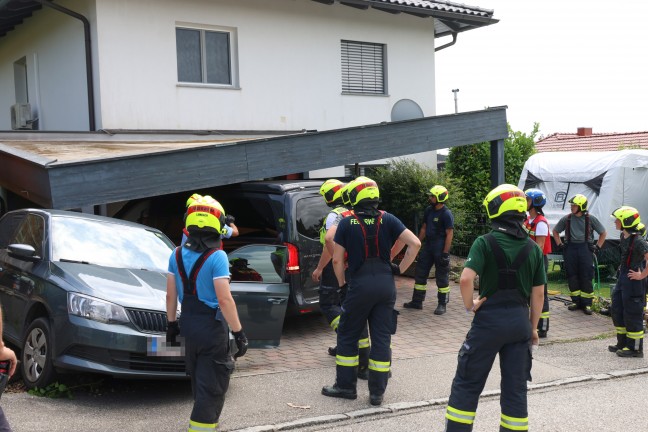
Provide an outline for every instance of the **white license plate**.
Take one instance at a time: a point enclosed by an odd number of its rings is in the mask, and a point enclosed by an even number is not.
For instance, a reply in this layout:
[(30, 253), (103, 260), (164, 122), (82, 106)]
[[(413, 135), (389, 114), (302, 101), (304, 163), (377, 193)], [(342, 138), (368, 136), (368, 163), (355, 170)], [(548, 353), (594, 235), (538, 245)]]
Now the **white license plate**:
[(147, 336), (147, 355), (157, 357), (180, 357), (185, 355), (185, 348), (183, 339), (181, 337), (177, 337), (178, 344), (167, 344), (165, 336)]

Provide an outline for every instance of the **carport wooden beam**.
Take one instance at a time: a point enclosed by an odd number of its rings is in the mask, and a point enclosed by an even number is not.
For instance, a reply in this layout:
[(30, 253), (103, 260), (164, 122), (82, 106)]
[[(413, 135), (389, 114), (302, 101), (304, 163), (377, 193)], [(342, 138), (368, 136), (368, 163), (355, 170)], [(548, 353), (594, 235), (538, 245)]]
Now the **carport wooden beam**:
[[(59, 161), (14, 151), (9, 146), (1, 145), (3, 137), (0, 133), (0, 162), (4, 167), (8, 163), (21, 165), (19, 181), (10, 176), (17, 174), (11, 170), (0, 170), (0, 185), (45, 207), (64, 209), (77, 208), (204, 188), (313, 170), (484, 142), (496, 142), (497, 155), (492, 167), (497, 170), (496, 178), (503, 176), (503, 140), (507, 137), (506, 106), (477, 111), (319, 132), (312, 132), (232, 142), (218, 142), (216, 137), (200, 137), (199, 141), (171, 143), (173, 136), (166, 136), (165, 149), (158, 151), (131, 152), (125, 155)], [(74, 139), (84, 144), (90, 145), (79, 133)], [(128, 145), (114, 139), (110, 143)]]

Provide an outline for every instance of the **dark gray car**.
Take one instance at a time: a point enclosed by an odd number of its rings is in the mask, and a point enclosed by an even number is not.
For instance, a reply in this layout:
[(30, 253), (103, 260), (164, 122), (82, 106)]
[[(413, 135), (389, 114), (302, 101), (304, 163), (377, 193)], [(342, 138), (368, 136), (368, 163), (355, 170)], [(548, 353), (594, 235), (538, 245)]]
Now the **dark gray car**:
[[(163, 345), (166, 322), (166, 270), (174, 244), (158, 230), (138, 224), (110, 218), (66, 211), (27, 209), (8, 213), (0, 219), (0, 300), (4, 314), (4, 338), (20, 348), (21, 371), (27, 387), (43, 387), (53, 380), (57, 370), (76, 370), (97, 372), (124, 377), (181, 377), (186, 375), (182, 356), (161, 355), (156, 348)], [(237, 304), (242, 323), (253, 347), (267, 347), (279, 344), (289, 291), (288, 284), (283, 282), (286, 252), (283, 246), (249, 245), (228, 253), (232, 268), (232, 292)]]

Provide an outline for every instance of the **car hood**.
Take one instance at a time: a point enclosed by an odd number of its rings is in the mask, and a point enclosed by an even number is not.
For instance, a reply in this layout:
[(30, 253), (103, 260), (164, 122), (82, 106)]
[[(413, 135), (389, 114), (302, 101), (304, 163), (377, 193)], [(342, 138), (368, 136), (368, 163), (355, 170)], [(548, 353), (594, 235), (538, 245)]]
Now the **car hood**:
[(114, 268), (88, 264), (53, 262), (53, 272), (63, 279), (68, 283), (70, 290), (105, 300), (130, 308), (166, 311), (166, 273), (136, 269)]

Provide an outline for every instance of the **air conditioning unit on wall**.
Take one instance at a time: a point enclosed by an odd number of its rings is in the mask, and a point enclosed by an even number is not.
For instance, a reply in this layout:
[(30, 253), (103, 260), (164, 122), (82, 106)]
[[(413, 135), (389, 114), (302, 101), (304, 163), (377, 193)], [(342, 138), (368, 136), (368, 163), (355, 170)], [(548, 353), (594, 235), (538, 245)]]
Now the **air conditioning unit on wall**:
[(31, 108), (30, 104), (23, 104), (19, 103), (11, 106), (11, 126), (13, 130), (32, 130), (34, 121), (33, 123)]

